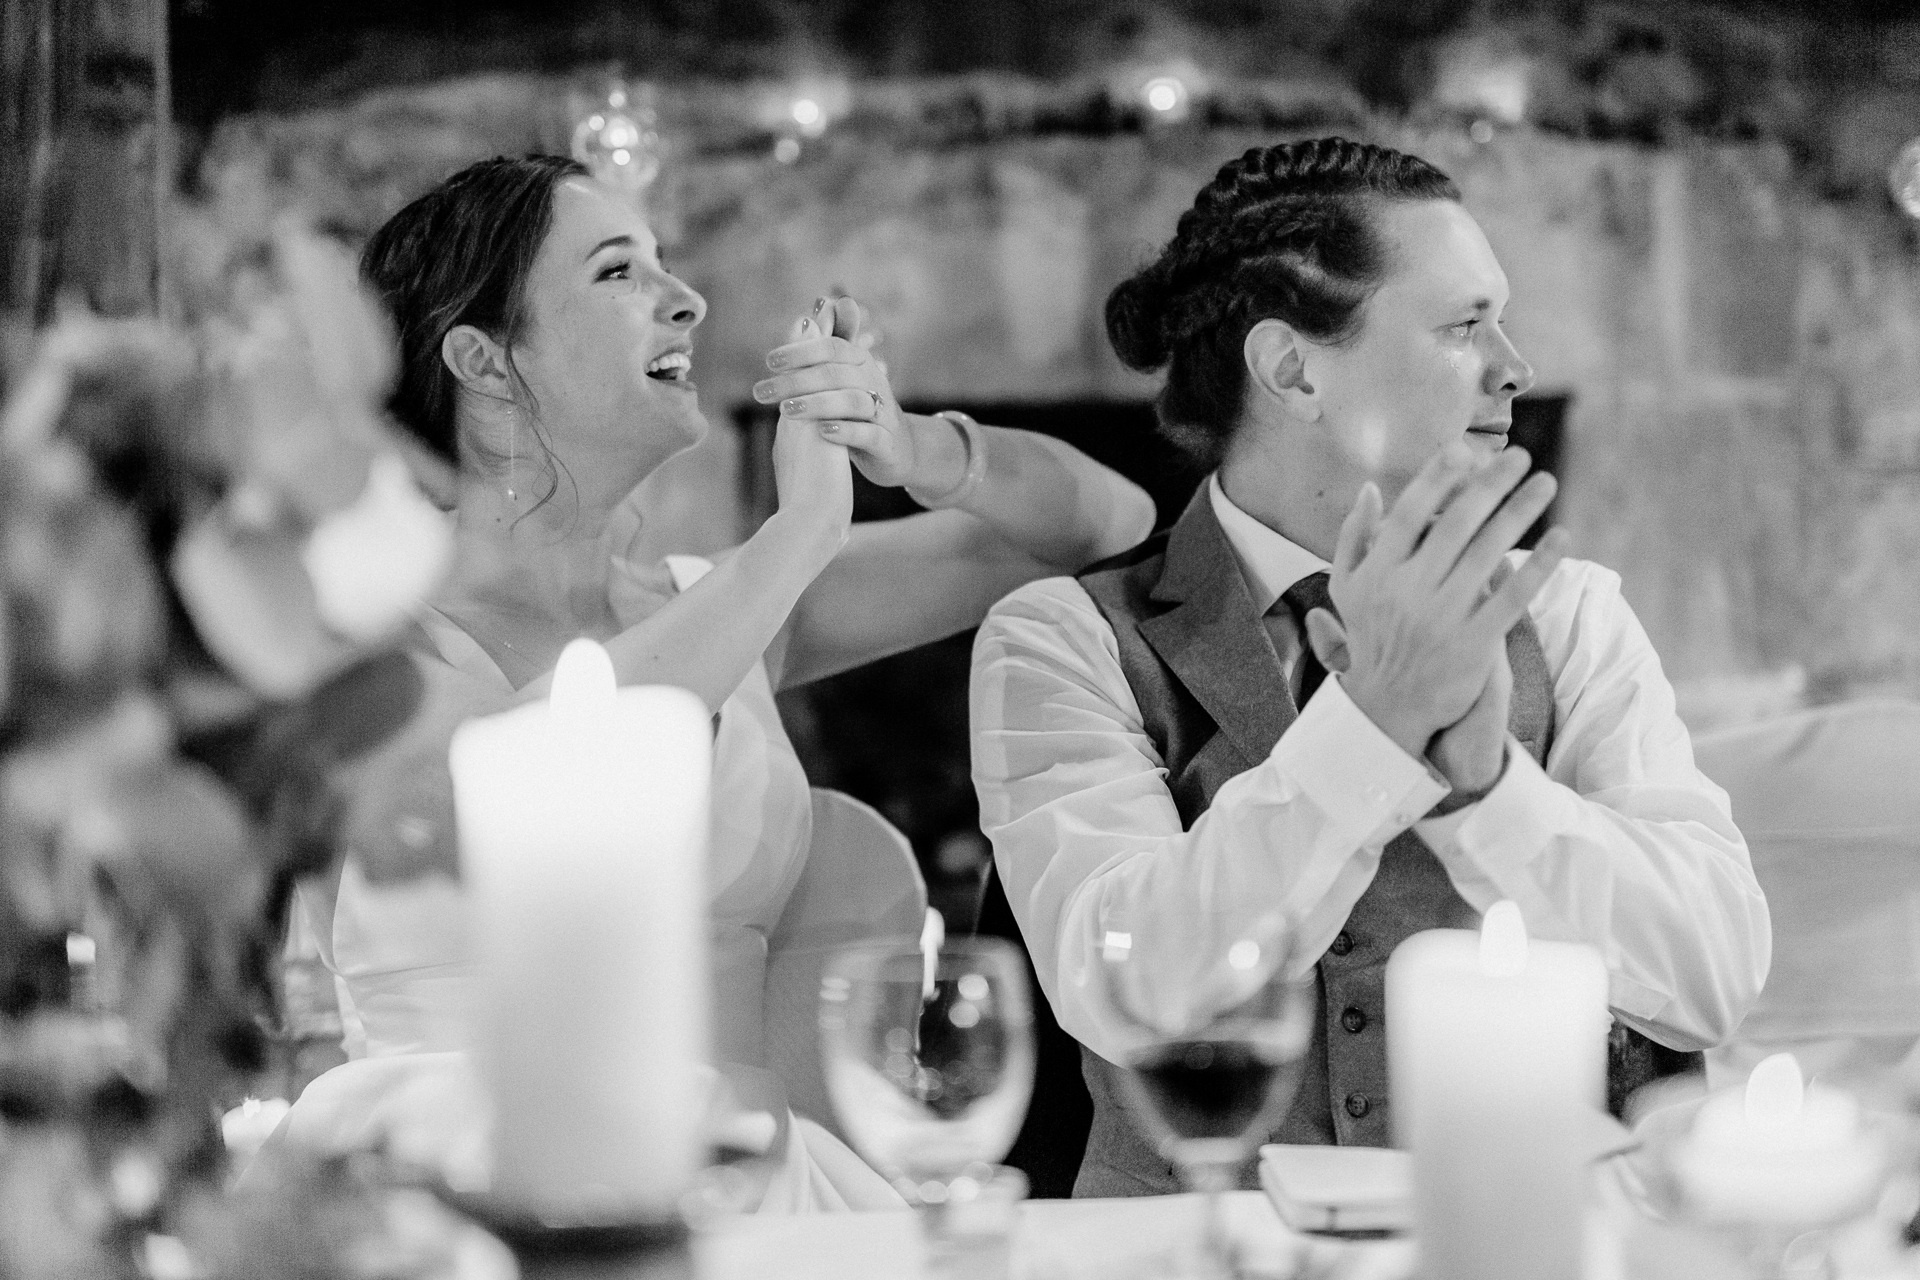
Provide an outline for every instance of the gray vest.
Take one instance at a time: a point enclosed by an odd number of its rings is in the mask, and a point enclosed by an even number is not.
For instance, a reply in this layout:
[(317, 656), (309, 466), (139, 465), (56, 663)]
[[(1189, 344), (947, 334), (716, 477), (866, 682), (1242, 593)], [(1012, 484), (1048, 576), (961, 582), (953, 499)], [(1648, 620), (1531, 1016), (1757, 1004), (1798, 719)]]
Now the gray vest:
[[(1167, 770), (1167, 786), (1188, 829), (1226, 781), (1263, 761), (1297, 715), (1284, 675), (1203, 484), (1175, 526), (1124, 555), (1085, 571), (1079, 579), (1115, 633), (1122, 667)], [(1395, 946), (1415, 932), (1439, 927), (1477, 927), (1478, 915), (1459, 895), (1433, 852), (1409, 829), (1388, 843), (1375, 876), (1317, 969), (1318, 1004), (1314, 1034), (1291, 1110), (1267, 1142), (1390, 1146), (1383, 984), (1385, 963)], [(1118, 1068), (1083, 1048), (1083, 1070), (1095, 1110), (1074, 1195), (1094, 1197), (1178, 1191), (1178, 1175), (1128, 1117)], [(1531, 619), (1524, 619), (1507, 637), (1514, 682), (1510, 728), (1534, 759), (1544, 762), (1552, 740), (1555, 713), (1552, 677)], [(1610, 1066), (1616, 1096), (1661, 1072), (1642, 1047), (1658, 1048), (1617, 1027)]]

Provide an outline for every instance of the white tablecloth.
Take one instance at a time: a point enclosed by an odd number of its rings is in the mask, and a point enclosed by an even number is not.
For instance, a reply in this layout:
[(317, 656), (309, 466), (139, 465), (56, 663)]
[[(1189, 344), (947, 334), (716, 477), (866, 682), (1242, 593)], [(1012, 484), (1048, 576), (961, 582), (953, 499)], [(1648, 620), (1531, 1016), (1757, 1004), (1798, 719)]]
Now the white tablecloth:
[[(699, 1280), (915, 1280), (928, 1274), (917, 1221), (907, 1212), (737, 1217), (705, 1230), (695, 1240)], [(1143, 1280), (1166, 1273), (1167, 1263), (1201, 1227), (1202, 1200), (1193, 1195), (1123, 1199), (1029, 1202), (1021, 1207), (1010, 1275), (990, 1269), (977, 1280)], [(1409, 1240), (1343, 1240), (1300, 1236), (1284, 1226), (1263, 1193), (1233, 1192), (1225, 1198), (1228, 1217), (1248, 1275), (1273, 1280), (1410, 1280), (1414, 1273), (1414, 1248)], [(1590, 1280), (1745, 1280), (1749, 1274), (1711, 1241), (1636, 1217), (1616, 1203), (1601, 1210), (1587, 1271)], [(1920, 1252), (1896, 1252), (1880, 1229), (1861, 1227), (1833, 1242), (1833, 1275), (1843, 1280), (1920, 1280)]]
[[(904, 1213), (856, 1213), (781, 1217), (763, 1215), (729, 1220), (702, 1232), (695, 1246), (701, 1280), (908, 1280), (925, 1274), (923, 1246), (914, 1216)], [(1165, 1271), (1164, 1262), (1200, 1230), (1203, 1201), (1196, 1195), (1120, 1199), (1029, 1202), (1023, 1205), (1014, 1243), (1013, 1275), (1018, 1280), (1142, 1280)], [(1411, 1272), (1412, 1247), (1404, 1241), (1341, 1241), (1301, 1237), (1284, 1226), (1263, 1194), (1245, 1190), (1226, 1197), (1228, 1218), (1251, 1275), (1324, 1280), (1404, 1280)]]

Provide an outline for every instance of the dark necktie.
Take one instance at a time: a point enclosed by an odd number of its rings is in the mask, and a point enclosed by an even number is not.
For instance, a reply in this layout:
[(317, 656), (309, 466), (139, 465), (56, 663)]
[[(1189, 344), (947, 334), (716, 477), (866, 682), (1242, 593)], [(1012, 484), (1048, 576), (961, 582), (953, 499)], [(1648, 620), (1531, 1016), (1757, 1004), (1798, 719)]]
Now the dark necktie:
[(1302, 578), (1285, 592), (1270, 613), (1277, 613), (1281, 605), (1290, 610), (1298, 630), (1300, 679), (1297, 707), (1303, 710), (1326, 676), (1328, 672), (1315, 654), (1309, 639), (1306, 621), (1308, 615), (1314, 608), (1324, 608), (1336, 613), (1329, 592), (1329, 572), (1319, 571)]

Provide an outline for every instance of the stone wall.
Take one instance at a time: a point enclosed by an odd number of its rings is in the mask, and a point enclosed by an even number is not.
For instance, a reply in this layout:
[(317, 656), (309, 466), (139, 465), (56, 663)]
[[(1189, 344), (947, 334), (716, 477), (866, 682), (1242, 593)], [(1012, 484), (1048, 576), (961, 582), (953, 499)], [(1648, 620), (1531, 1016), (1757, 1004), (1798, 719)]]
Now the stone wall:
[[(1505, 130), (1483, 144), (1462, 133), (1378, 129), (1376, 138), (1420, 152), (1456, 175), (1514, 282), (1510, 330), (1547, 390), (1572, 394), (1562, 510), (1580, 554), (1612, 565), (1702, 724), (1766, 703), (1897, 688), (1920, 694), (1920, 281), (1913, 229), (1882, 202), (1823, 203), (1772, 148), (1704, 145), (1654, 150)], [(755, 153), (673, 159), (654, 196), (673, 263), (712, 303), (696, 354), (713, 439), (658, 478), (652, 496), (662, 543), (707, 550), (739, 538), (738, 442), (726, 424), (787, 324), (825, 290), (847, 290), (873, 308), (897, 390), (909, 399), (1149, 396), (1152, 384), (1118, 367), (1098, 323), (1104, 292), (1153, 249), (1219, 162), (1275, 135), (1194, 127), (1116, 136), (1013, 138), (977, 145), (903, 146), (873, 136), (817, 142), (792, 166)], [(202, 188), (261, 210), (302, 203), (348, 231), (366, 231), (402, 199), (470, 157), (560, 144), (567, 124), (558, 88), (527, 79), (440, 86), (300, 118), (229, 121), (203, 159)]]

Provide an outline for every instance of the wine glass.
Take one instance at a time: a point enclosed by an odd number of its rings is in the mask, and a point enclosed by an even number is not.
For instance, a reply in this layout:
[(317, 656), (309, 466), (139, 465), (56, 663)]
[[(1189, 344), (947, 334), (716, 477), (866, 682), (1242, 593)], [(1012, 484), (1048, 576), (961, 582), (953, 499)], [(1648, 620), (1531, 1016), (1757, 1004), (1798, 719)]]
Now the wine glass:
[(951, 1208), (981, 1195), (983, 1187), (1008, 1175), (994, 1168), (1016, 1139), (1032, 1089), (1035, 1062), (1029, 991), (1022, 961), (1010, 944), (991, 938), (956, 939), (926, 951), (910, 937), (847, 947), (829, 960), (822, 979), (820, 1013), (825, 1079), (836, 1112), (854, 1146), (923, 1212), (928, 1233), (938, 1243)]
[(1206, 1196), (1206, 1224), (1193, 1268), (1202, 1276), (1235, 1275), (1235, 1255), (1222, 1215), (1220, 1192), (1231, 1189), (1254, 1144), (1278, 1123), (1291, 1104), (1313, 1031), (1315, 990), (1311, 965), (1301, 974), (1293, 962), (1300, 945), (1290, 921), (1278, 913), (1251, 922), (1224, 923), (1202, 935), (1224, 940), (1215, 949), (1195, 949), (1185, 936), (1177, 947), (1154, 948), (1154, 939), (1121, 931), (1107, 932), (1091, 977), (1115, 1027), (1125, 1090), (1132, 1110), (1167, 1158), (1179, 1167), (1187, 1185)]

